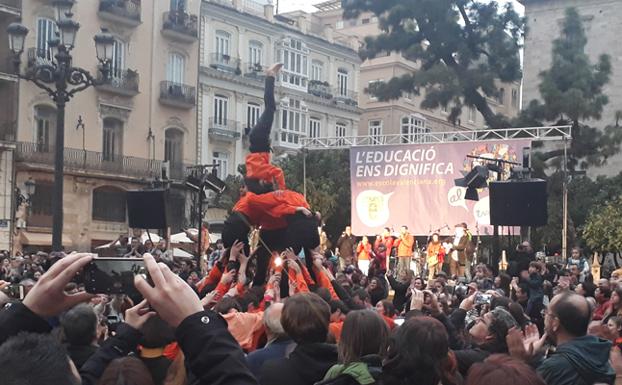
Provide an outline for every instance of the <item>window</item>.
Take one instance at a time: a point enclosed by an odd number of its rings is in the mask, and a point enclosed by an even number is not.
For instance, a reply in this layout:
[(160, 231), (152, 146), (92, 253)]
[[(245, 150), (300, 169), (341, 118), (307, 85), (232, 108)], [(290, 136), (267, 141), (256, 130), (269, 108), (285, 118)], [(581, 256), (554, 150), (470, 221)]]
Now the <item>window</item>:
[(221, 180), (225, 180), (228, 175), (228, 160), (229, 156), (228, 153), (222, 152), (213, 152), (213, 156), (212, 156), (214, 164), (218, 165), (217, 170), (217, 175)]
[(372, 91), (374, 90), (376, 86), (382, 82), (382, 80), (373, 80), (368, 82), (368, 93), (370, 101), (377, 101), (378, 99), (373, 93)]
[(282, 144), (299, 145), (301, 137), (305, 134), (306, 122), (306, 115), (301, 101), (296, 99), (289, 99), (286, 106), (281, 109), (281, 125), (280, 140)]
[(170, 128), (165, 131), (165, 149), (164, 160), (170, 162), (170, 166), (181, 165), (183, 162), (183, 132), (176, 128)]
[(125, 43), (119, 40), (115, 39), (113, 46), (113, 56), (110, 69), (110, 74), (112, 78), (121, 78), (123, 74), (123, 71), (125, 67)]
[(93, 190), (92, 217), (93, 220), (112, 222), (119, 222), (124, 223), (126, 220), (126, 194), (123, 190), (110, 186), (103, 186)]
[(499, 91), (497, 99), (497, 102), (502, 105), (504, 104), (505, 96), (505, 92), (504, 88), (500, 88)]
[(336, 29), (339, 30), (344, 28), (344, 21), (342, 20), (338, 21), (337, 21), (336, 25)]
[(255, 103), (248, 103), (247, 106), (247, 121), (246, 123), (248, 128), (251, 128), (255, 126), (259, 118), (260, 114), (260, 105)]
[(215, 34), (216, 41), (215, 42), (215, 50), (218, 60), (228, 59), (230, 56), (230, 47), (231, 35), (227, 32), (218, 30)]
[(313, 81), (323, 81), (323, 64), (321, 61), (313, 60), (311, 66), (311, 78), (309, 78)]
[(214, 125), (226, 127), (227, 126), (228, 112), (228, 97), (221, 95), (215, 95), (214, 100)]
[(382, 144), (383, 140), (382, 135), (382, 120), (370, 120), (368, 123), (368, 130), (372, 145), (373, 144)]
[(35, 227), (52, 227), (52, 206), (53, 186), (52, 182), (36, 180), (34, 193), (31, 198), (30, 213), (28, 220), (28, 225)]
[(309, 118), (309, 131), (308, 136), (311, 138), (319, 138), (321, 135), (321, 124), (320, 120), (315, 118), (311, 118), (310, 120)]
[(263, 65), (263, 44), (257, 41), (249, 41), (249, 64), (254, 67), (259, 67)]
[(425, 133), (430, 132), (429, 128), (426, 128), (426, 123), (425, 119), (419, 115), (411, 115), (402, 118), (401, 127), (401, 143), (418, 143), (425, 142)]
[(475, 107), (471, 106), (470, 108), (469, 106), (469, 111), (468, 120), (469, 122), (474, 123), (476, 119), (476, 111)]
[(335, 136), (337, 139), (336, 144), (339, 145), (345, 145), (345, 140), (341, 138), (345, 138), (347, 134), (347, 127), (345, 124), (341, 123), (336, 123), (335, 130)]
[(105, 118), (103, 122), (103, 142), (102, 157), (104, 161), (119, 161), (122, 154), (123, 132), (123, 122), (114, 118)]
[(172, 11), (185, 12), (186, 8), (186, 0), (170, 0), (170, 10)]
[(512, 107), (516, 108), (520, 107), (519, 106), (518, 89), (512, 89), (511, 98), (511, 103)]
[(37, 21), (37, 57), (41, 58), (45, 60), (49, 61), (53, 60), (52, 53), (49, 43), (50, 40), (56, 39), (56, 34), (58, 31), (57, 23), (53, 20), (45, 18), (39, 18)]
[(370, 19), (369, 18), (365, 18), (361, 20), (361, 24), (368, 24), (370, 23)]
[(284, 85), (288, 85), (297, 88), (306, 89), (308, 77), (308, 69), (307, 67), (309, 51), (304, 43), (299, 40), (293, 39), (287, 39), (279, 43), (278, 56), (278, 61), (284, 63), (283, 69), (280, 74), (280, 79)]
[(184, 84), (185, 62), (185, 57), (178, 53), (171, 53), (169, 56), (168, 66), (167, 67), (167, 81), (179, 84)]
[(35, 106), (35, 135), (36, 151), (43, 152), (51, 152), (55, 142), (56, 122), (56, 110), (48, 106)]
[(339, 96), (347, 97), (348, 95), (348, 80), (349, 76), (347, 70), (339, 67), (337, 75), (338, 93)]

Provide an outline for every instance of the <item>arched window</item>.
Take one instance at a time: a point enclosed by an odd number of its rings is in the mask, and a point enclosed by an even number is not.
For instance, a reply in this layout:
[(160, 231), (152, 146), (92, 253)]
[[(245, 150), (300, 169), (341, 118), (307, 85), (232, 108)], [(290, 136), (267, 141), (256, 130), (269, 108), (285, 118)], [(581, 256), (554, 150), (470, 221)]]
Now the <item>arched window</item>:
[(102, 157), (104, 161), (119, 161), (123, 153), (122, 149), (123, 137), (123, 122), (115, 118), (104, 118), (103, 125)]
[(219, 30), (215, 32), (215, 52), (218, 58), (222, 60), (223, 58), (227, 58), (230, 56), (231, 40), (231, 34), (225, 31)]
[(261, 112), (261, 108), (259, 104), (257, 103), (252, 102), (248, 102), (247, 105), (247, 120), (246, 127), (250, 128), (254, 127), (258, 120)]
[(56, 110), (53, 108), (45, 105), (35, 106), (34, 116), (35, 124), (34, 138), (36, 145), (36, 150), (40, 152), (51, 152), (55, 142), (56, 124)]
[(111, 222), (126, 222), (126, 192), (123, 190), (113, 186), (102, 186), (93, 190), (92, 211), (92, 220)]
[(504, 104), (505, 96), (505, 90), (504, 88), (500, 88), (497, 101), (498, 101), (498, 103), (502, 105)]
[(52, 52), (49, 44), (50, 40), (56, 39), (56, 33), (58, 32), (58, 28), (56, 23), (54, 20), (46, 18), (37, 18), (37, 37), (36, 56), (41, 59), (45, 61), (53, 61)]
[(176, 128), (170, 128), (165, 131), (165, 149), (164, 160), (169, 161), (171, 165), (181, 165), (183, 162), (183, 137), (184, 135), (182, 131)]

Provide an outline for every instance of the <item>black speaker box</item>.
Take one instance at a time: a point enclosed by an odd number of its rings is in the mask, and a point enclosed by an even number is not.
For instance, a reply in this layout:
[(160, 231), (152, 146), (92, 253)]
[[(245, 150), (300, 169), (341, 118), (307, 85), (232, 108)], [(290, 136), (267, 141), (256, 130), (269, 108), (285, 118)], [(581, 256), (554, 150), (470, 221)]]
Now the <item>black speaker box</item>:
[(547, 182), (539, 179), (531, 179), (528, 180), (491, 182), (489, 186), (490, 196), (490, 215), (491, 225), (508, 226), (541, 226), (546, 225), (548, 220), (547, 199)]
[(130, 228), (153, 229), (167, 229), (167, 223), (166, 190), (140, 190), (138, 191), (128, 191), (126, 195), (127, 199), (128, 219)]

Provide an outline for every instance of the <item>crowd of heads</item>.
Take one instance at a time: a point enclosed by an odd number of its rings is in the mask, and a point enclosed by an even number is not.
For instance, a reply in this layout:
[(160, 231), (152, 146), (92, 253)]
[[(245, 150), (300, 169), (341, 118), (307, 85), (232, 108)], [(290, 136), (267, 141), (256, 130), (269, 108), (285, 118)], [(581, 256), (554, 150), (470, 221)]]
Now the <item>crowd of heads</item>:
[[(451, 275), (447, 263), (430, 280), (424, 266), (419, 272), (409, 269), (397, 271), (395, 241), (409, 231), (404, 227), (399, 235), (393, 235), (387, 230), (373, 241), (362, 239), (361, 244), (370, 246), (372, 260), (379, 252), (383, 260), (367, 271), (360, 268), (356, 248), (360, 243), (340, 241), (353, 252), (314, 249), (296, 253), (290, 249), (271, 255), (264, 282), (255, 279), (259, 261), (238, 242), (226, 250), (220, 242), (213, 245), (203, 260), (177, 259), (167, 254), (167, 245), (121, 239), (113, 246), (121, 257), (155, 255), (194, 290), (204, 309), (220, 314), (227, 322), (229, 331), (247, 356), (249, 367), (259, 383), (270, 384), (275, 359), (285, 367), (301, 357), (292, 353), (304, 349), (312, 375), (305, 373), (306, 382), (294, 380), (290, 383), (331, 383), (363, 365), (371, 384), (492, 384), (504, 381), (510, 384), (563, 384), (546, 367), (556, 356), (554, 352), (589, 337), (602, 344), (602, 350), (622, 345), (622, 271), (615, 270), (610, 277), (595, 279), (585, 265), (586, 261), (577, 247), (565, 263), (555, 264), (537, 260), (528, 245), (522, 245), (510, 259), (508, 271), (498, 271), (488, 264), (472, 262), (464, 277)], [(30, 334), (14, 337), (0, 346), (0, 369), (13, 368), (9, 373), (26, 373), (31, 366), (23, 357), (45, 355), (45, 369), (33, 372), (27, 383), (64, 383), (53, 379), (89, 365), (89, 360), (127, 320), (127, 313), (143, 299), (119, 294), (90, 296), (88, 300), (46, 320), (55, 329), (51, 335)], [(97, 384), (198, 384), (183, 359), (183, 353), (176, 344), (175, 328), (156, 315), (140, 326), (140, 342), (129, 356), (110, 361)], [(2, 256), (0, 276), (4, 287), (22, 285), (25, 296), (54, 264), (66, 257), (60, 253)], [(613, 371), (606, 361), (601, 363), (593, 378), (606, 382)], [(64, 287), (65, 293), (83, 293), (84, 285), (78, 276)], [(3, 294), (2, 303), (19, 301)], [(342, 237), (353, 237), (348, 227)], [(9, 384), (21, 383), (9, 377)], [(71, 360), (58, 360), (63, 355)], [(321, 351), (322, 358), (313, 355)]]

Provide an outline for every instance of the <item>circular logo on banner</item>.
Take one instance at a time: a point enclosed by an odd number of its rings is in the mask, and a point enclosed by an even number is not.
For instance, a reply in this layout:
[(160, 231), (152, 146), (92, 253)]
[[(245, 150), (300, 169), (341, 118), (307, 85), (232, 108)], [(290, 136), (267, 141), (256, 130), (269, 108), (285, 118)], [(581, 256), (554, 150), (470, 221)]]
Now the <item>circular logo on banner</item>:
[(360, 192), (356, 198), (356, 208), (359, 219), (368, 227), (378, 227), (386, 224), (390, 217), (389, 200), (393, 193), (385, 194), (375, 190), (366, 190), (361, 192)]

